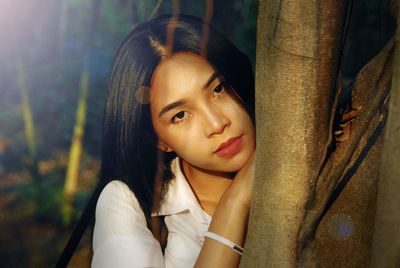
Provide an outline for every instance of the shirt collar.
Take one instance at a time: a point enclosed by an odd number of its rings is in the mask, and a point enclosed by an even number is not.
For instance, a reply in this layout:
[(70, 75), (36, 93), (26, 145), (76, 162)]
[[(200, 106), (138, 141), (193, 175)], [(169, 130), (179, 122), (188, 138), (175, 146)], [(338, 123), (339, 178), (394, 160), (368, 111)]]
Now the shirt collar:
[(180, 158), (176, 157), (171, 164), (171, 170), (174, 175), (174, 177), (170, 182), (168, 186), (168, 190), (166, 195), (161, 205), (158, 213), (153, 213), (152, 216), (162, 216), (180, 213), (185, 211), (189, 211), (201, 220), (210, 221), (211, 217), (206, 213), (202, 209), (189, 184), (182, 171), (180, 163)]

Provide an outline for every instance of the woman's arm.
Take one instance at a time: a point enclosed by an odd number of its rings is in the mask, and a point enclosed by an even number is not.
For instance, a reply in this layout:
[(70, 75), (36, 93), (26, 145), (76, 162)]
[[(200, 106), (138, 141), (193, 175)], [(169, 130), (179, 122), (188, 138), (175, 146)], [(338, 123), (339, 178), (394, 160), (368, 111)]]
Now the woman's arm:
[[(219, 202), (210, 225), (209, 231), (217, 234), (235, 243), (240, 246), (243, 246), (247, 228), (248, 217), (252, 192), (252, 188), (254, 175), (255, 155), (255, 151), (242, 169), (236, 175), (232, 184), (224, 194)], [(240, 255), (229, 247), (217, 241), (206, 237), (199, 256), (194, 267), (236, 267), (239, 265)]]

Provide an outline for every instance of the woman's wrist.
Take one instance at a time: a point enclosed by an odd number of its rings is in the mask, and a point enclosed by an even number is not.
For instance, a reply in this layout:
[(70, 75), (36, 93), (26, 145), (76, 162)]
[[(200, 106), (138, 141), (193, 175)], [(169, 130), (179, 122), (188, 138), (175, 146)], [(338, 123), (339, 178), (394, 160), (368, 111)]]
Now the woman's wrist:
[(224, 208), (230, 210), (230, 209), (238, 211), (242, 211), (244, 212), (249, 210), (250, 208), (251, 197), (249, 195), (241, 193), (240, 191), (230, 191), (223, 196), (220, 201), (220, 205), (226, 207)]
[(245, 233), (248, 220), (249, 209), (249, 205), (231, 196), (225, 196), (218, 205), (216, 212), (213, 217), (213, 219), (209, 228), (209, 231), (217, 234), (225, 238), (242, 247), (243, 247)]
[(219, 202), (221, 203), (221, 202), (232, 205), (235, 208), (243, 207), (243, 208), (248, 210), (250, 208), (251, 200), (251, 190), (248, 190), (250, 186), (242, 184), (235, 184), (235, 181), (225, 192), (223, 196), (221, 198)]

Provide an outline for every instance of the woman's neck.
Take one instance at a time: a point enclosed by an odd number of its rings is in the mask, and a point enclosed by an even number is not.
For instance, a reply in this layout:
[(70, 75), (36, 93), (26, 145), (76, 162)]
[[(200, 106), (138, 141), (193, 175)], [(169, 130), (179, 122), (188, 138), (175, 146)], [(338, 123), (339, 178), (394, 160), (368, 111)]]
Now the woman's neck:
[(201, 169), (192, 166), (185, 161), (181, 159), (181, 168), (195, 195), (201, 206), (205, 212), (212, 216), (220, 199), (225, 191), (230, 185), (235, 174), (235, 173), (214, 172)]

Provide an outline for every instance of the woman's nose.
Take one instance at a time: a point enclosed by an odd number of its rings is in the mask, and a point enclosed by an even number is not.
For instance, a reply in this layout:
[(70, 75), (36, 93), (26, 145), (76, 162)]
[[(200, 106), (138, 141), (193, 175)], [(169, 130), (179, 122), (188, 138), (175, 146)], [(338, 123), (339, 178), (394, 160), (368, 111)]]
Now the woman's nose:
[(227, 128), (231, 123), (230, 119), (222, 112), (216, 109), (212, 109), (210, 108), (205, 111), (205, 128), (204, 126), (206, 137), (210, 137), (216, 134), (220, 134), (224, 132), (225, 128)]

